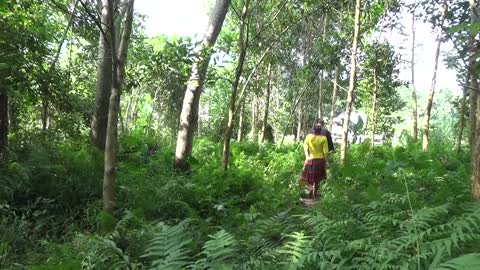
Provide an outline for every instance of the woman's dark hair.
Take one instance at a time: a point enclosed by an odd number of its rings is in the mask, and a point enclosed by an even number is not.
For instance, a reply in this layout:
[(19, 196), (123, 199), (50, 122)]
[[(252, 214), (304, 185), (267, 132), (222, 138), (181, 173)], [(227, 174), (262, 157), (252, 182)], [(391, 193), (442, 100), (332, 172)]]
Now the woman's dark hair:
[(317, 118), (313, 125), (312, 130), (313, 128), (314, 133), (319, 133), (321, 131), (324, 124), (323, 120), (321, 118)]
[(321, 132), (322, 128), (322, 126), (317, 124), (316, 123), (313, 127), (313, 131), (316, 133), (317, 133)]

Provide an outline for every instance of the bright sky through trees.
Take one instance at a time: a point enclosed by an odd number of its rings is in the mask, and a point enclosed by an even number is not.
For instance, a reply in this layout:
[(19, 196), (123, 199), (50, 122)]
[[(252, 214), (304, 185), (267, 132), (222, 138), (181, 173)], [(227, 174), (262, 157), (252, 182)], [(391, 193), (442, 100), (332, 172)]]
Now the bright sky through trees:
[[(155, 36), (160, 34), (184, 36), (189, 36), (202, 35), (208, 21), (208, 13), (213, 3), (209, 0), (138, 0), (136, 4), (137, 12), (147, 15), (145, 23), (146, 29), (146, 33), (151, 36)], [(419, 92), (426, 92), (430, 86), (434, 62), (435, 44), (435, 34), (432, 32), (431, 25), (420, 20), (416, 21), (417, 34), (416, 63), (416, 85)], [(409, 61), (410, 57), (410, 50), (411, 42), (410, 38), (411, 18), (410, 14), (405, 13), (400, 15), (402, 25), (404, 26), (404, 31), (407, 36), (403, 36), (396, 30), (384, 34), (385, 38), (391, 41), (402, 55), (402, 60)], [(442, 52), (440, 59), (437, 81), (437, 89), (441, 90), (448, 89), (459, 95), (461, 91), (456, 79), (455, 72), (447, 69), (443, 61), (445, 52), (453, 49), (450, 41), (442, 43)], [(409, 63), (405, 61), (400, 74), (401, 79), (407, 81), (411, 79)], [(421, 106), (420, 110), (424, 110)]]

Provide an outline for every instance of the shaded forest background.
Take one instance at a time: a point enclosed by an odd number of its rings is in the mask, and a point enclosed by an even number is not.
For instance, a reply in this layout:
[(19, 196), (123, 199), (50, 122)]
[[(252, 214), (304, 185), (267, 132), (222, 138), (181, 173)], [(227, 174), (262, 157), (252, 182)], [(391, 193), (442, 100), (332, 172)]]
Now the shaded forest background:
[[(478, 249), (480, 226), (480, 162), (478, 74), (478, 1), (423, 1), (367, 0), (345, 1), (300, 0), (214, 0), (203, 40), (197, 42), (188, 37), (146, 36), (143, 15), (135, 12), (135, 0), (94, 0), (0, 1), (0, 268), (11, 269), (474, 269), (480, 265)], [(334, 127), (333, 119), (341, 114), (337, 151), (332, 157), (329, 179), (322, 188), (322, 201), (307, 209), (297, 202), (304, 188), (296, 181), (303, 163), (301, 142), (316, 118), (325, 118), (329, 129)], [(415, 21), (430, 23), (437, 36), (432, 78), (415, 78), (415, 35)], [(440, 47), (448, 41), (454, 46), (445, 59), (447, 66), (456, 73), (464, 95), (456, 96), (436, 85)], [(408, 32), (412, 59), (404, 59), (381, 34), (391, 30)], [(429, 91), (417, 93), (415, 81), (431, 80)], [(398, 17), (403, 13), (412, 17), (412, 29), (403, 28)], [(362, 112), (368, 117), (362, 126), (350, 118), (353, 112)], [(412, 74), (410, 81), (399, 80), (400, 68), (409, 68)], [(367, 139), (361, 144), (348, 143), (358, 134)], [(382, 146), (375, 143), (376, 136), (382, 136)]]

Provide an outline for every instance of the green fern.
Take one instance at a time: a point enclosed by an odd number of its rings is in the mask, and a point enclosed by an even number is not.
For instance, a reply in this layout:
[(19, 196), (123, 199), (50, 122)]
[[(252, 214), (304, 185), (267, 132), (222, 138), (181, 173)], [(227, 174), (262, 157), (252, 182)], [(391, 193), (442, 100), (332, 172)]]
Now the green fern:
[(191, 235), (187, 232), (186, 228), (190, 220), (187, 219), (174, 226), (170, 226), (160, 223), (157, 226), (160, 231), (154, 235), (153, 239), (149, 243), (145, 252), (141, 257), (149, 259), (151, 262), (151, 269), (165, 269), (167, 270), (182, 269), (190, 263), (190, 258), (189, 254), (191, 251), (188, 246), (192, 241)]
[(304, 266), (307, 256), (312, 250), (312, 237), (307, 236), (302, 232), (295, 232), (287, 237), (293, 239), (288, 242), (281, 248), (278, 251), (279, 254), (287, 256), (285, 262), (286, 267), (289, 269), (300, 269)]
[(199, 255), (204, 257), (201, 259), (197, 260), (195, 264), (190, 267), (193, 269), (232, 269), (234, 263), (234, 259), (238, 254), (238, 244), (233, 235), (223, 229), (212, 235), (209, 236), (211, 239), (206, 242), (203, 246), (203, 251)]
[(467, 270), (480, 269), (480, 253), (469, 253), (471, 254), (466, 254), (448, 261), (439, 265), (439, 266), (433, 269), (437, 270)]

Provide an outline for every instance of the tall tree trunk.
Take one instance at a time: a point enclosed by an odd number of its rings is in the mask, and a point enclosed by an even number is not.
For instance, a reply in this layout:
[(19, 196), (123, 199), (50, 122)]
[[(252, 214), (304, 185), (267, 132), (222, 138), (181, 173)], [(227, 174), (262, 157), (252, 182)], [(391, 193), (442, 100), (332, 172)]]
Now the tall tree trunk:
[[(465, 87), (464, 86), (463, 93), (460, 110), (459, 115), (460, 113), (459, 123), (459, 127), (457, 139), (455, 147), (455, 152), (456, 150), (457, 154), (460, 152), (461, 146), (461, 142), (462, 140), (465, 123), (465, 116), (466, 104), (467, 92), (467, 88)], [(469, 76), (468, 76), (466, 81), (466, 85), (469, 85)]]
[(320, 74), (319, 88), (319, 92), (318, 109), (318, 118), (324, 119), (323, 118), (323, 85), (324, 75), (324, 71), (322, 70)]
[(335, 111), (337, 94), (338, 84), (338, 77), (339, 69), (337, 65), (335, 68), (335, 70), (334, 81), (332, 95), (332, 100), (330, 118), (330, 130), (332, 130), (333, 124), (333, 120), (335, 116)]
[[(480, 198), (480, 141), (479, 137), (480, 129), (480, 97), (478, 94), (479, 89), (478, 78), (476, 71), (478, 64), (475, 57), (477, 52), (477, 44), (475, 44), (475, 36), (471, 34), (469, 38), (469, 46), (470, 54), (468, 71), (469, 69), (471, 83), (470, 98), (470, 102), (471, 106), (470, 111), (470, 120), (471, 124), (470, 145), (471, 150), (472, 172), (471, 197), (473, 201), (478, 201)], [(469, 0), (469, 6), (471, 18), (471, 25), (478, 23), (478, 7), (477, 9), (478, 1), (476, 0)]]
[[(48, 100), (48, 96), (46, 92), (46, 90), (45, 88), (42, 94), (42, 111), (41, 115), (42, 121), (42, 131), (44, 132), (48, 129), (49, 121), (48, 111), (49, 105)], [(47, 87), (46, 85), (45, 87)]]
[(303, 126), (302, 128), (303, 118), (302, 107), (301, 105), (297, 115), (297, 123), (296, 140), (299, 142), (303, 141), (302, 140), (302, 132)]
[[(323, 85), (324, 75), (324, 71), (323, 68), (320, 74), (319, 91), (318, 110), (318, 118), (323, 119)], [(322, 41), (324, 44), (326, 37), (328, 20), (328, 16), (326, 13), (324, 16)]]
[(258, 132), (257, 128), (258, 118), (258, 98), (256, 94), (254, 92), (252, 96), (251, 111), (252, 116), (251, 118), (251, 122), (250, 139), (254, 142), (258, 141)]
[(266, 138), (266, 134), (268, 125), (268, 117), (270, 100), (270, 96), (272, 85), (272, 77), (271, 62), (269, 62), (267, 70), (268, 76), (268, 80), (267, 91), (265, 99), (265, 109), (263, 122), (262, 131), (262, 135), (261, 142), (264, 143)]
[(417, 101), (417, 97), (415, 83), (415, 36), (416, 38), (415, 22), (416, 18), (415, 17), (415, 5), (412, 12), (412, 38), (411, 59), (411, 75), (412, 97), (412, 109), (413, 115), (412, 113), (413, 119), (413, 140), (415, 143), (418, 139), (418, 125), (417, 120), (418, 122)]
[(112, 25), (109, 19), (110, 14), (108, 9), (107, 0), (102, 0), (98, 2), (101, 16), (100, 15), (102, 28), (100, 32), (98, 52), (97, 51), (96, 84), (96, 91), (94, 113), (92, 118), (90, 138), (91, 144), (94, 147), (102, 151), (105, 150), (109, 108), (109, 103), (112, 85), (112, 51), (109, 39), (108, 34)]
[(199, 56), (197, 61), (193, 65), (191, 75), (187, 84), (187, 87), (183, 101), (182, 109), (180, 117), (180, 123), (178, 128), (175, 157), (175, 168), (185, 172), (189, 171), (189, 165), (186, 160), (191, 156), (194, 133), (198, 119), (198, 110), (200, 97), (205, 79), (211, 54), (211, 48), (213, 47), (220, 32), (230, 4), (230, 0), (216, 0), (210, 19), (207, 30), (203, 39), (202, 51)]
[(371, 123), (371, 146), (372, 148), (375, 144), (374, 142), (375, 138), (376, 120), (377, 96), (378, 90), (378, 88), (376, 72), (375, 70), (373, 71), (374, 89), (372, 97), (372, 104)]
[(440, 24), (439, 31), (437, 38), (437, 45), (435, 57), (435, 63), (434, 67), (432, 80), (426, 108), (425, 113), (423, 129), (423, 134), (422, 149), (424, 152), (428, 150), (428, 145), (429, 141), (428, 141), (430, 122), (432, 106), (433, 106), (433, 99), (435, 91), (436, 82), (436, 78), (438, 67), (438, 61), (440, 53), (441, 42), (441, 38), (443, 34), (443, 27), (446, 16), (448, 11), (448, 5), (447, 0), (445, 0), (443, 10), (442, 16), (440, 20)]
[(16, 103), (13, 99), (9, 98), (8, 101), (8, 119), (9, 123), (8, 124), (8, 128), (9, 132), (16, 132), (18, 128), (18, 118), (17, 116), (18, 112), (18, 108)]
[(355, 22), (353, 42), (352, 46), (351, 67), (349, 86), (346, 108), (345, 119), (343, 125), (343, 129), (341, 149), (341, 162), (344, 163), (346, 162), (346, 154), (348, 142), (348, 136), (350, 117), (352, 110), (353, 103), (354, 99), (354, 94), (356, 79), (357, 56), (358, 42), (360, 37), (361, 9), (361, 0), (356, 0), (355, 15)]
[[(237, 96), (237, 92), (239, 83), (243, 69), (244, 64), (246, 56), (248, 39), (245, 34), (246, 21), (248, 13), (249, 0), (245, 0), (244, 6), (242, 12), (240, 20), (240, 29), (238, 45), (239, 49), (239, 57), (238, 62), (235, 73), (235, 77), (232, 86), (232, 90), (229, 107), (229, 111), (228, 124), (225, 133), (225, 137), (222, 154), (222, 170), (227, 171), (228, 167), (230, 151), (230, 143), (232, 135), (234, 125), (235, 111), (235, 105)], [(248, 35), (248, 28), (247, 30), (247, 37)]]
[(9, 130), (8, 111), (8, 96), (5, 90), (6, 89), (1, 89), (0, 92), (0, 168), (6, 161), (7, 157), (8, 135)]
[(476, 114), (477, 108), (478, 86), (478, 78), (474, 71), (469, 71), (470, 75), (470, 80), (469, 87), (470, 85), (469, 96), (470, 101), (469, 112), (470, 131), (469, 138), (470, 154), (473, 161), (473, 156), (475, 147), (476, 137)]
[[(475, 133), (472, 158), (472, 189), (471, 196), (473, 201), (477, 201), (480, 200), (480, 136), (479, 138), (480, 130), (480, 96), (477, 92), (476, 98), (475, 127)], [(478, 79), (476, 76), (472, 76), (471, 79), (475, 88), (475, 90), (478, 91)], [(477, 3), (475, 0), (475, 4)]]
[(128, 0), (127, 13), (125, 21), (125, 26), (122, 33), (120, 43), (117, 50), (117, 36), (114, 20), (115, 0), (107, 0), (108, 18), (110, 27), (109, 34), (110, 47), (112, 54), (112, 71), (111, 75), (112, 81), (112, 86), (109, 104), (108, 118), (106, 135), (105, 148), (104, 176), (103, 187), (103, 210), (108, 213), (113, 214), (114, 206), (115, 180), (117, 152), (118, 130), (118, 123), (121, 89), (125, 76), (125, 67), (127, 58), (128, 48), (132, 27), (134, 6), (134, 0)]
[(239, 120), (239, 124), (237, 136), (237, 141), (240, 142), (241, 142), (243, 138), (244, 114), (244, 106), (245, 106), (244, 102), (241, 103), (244, 103), (240, 105)]
[[(469, 116), (470, 128), (469, 141), (470, 153), (472, 162), (474, 158), (476, 135), (476, 113), (477, 109), (478, 85), (478, 76), (475, 71), (476, 67), (475, 56), (476, 55), (475, 36), (474, 34), (470, 33), (468, 42), (469, 52), (469, 60), (467, 65), (468, 75), (470, 80), (469, 84), (469, 98), (470, 102), (469, 111)], [(476, 23), (478, 18), (477, 9), (478, 0), (469, 0), (469, 8), (471, 17), (470, 24), (472, 25)]]

